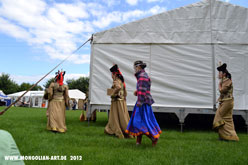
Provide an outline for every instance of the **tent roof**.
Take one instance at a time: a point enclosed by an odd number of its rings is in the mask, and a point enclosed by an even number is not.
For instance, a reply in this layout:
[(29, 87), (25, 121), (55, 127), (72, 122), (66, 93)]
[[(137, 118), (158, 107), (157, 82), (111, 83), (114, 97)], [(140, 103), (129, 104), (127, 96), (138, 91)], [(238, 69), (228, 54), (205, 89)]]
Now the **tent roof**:
[[(69, 90), (69, 96), (70, 98), (81, 99), (85, 99), (85, 94), (79, 90), (77, 89), (71, 89), (73, 90)], [(27, 92), (24, 96), (36, 96), (43, 97), (44, 93), (44, 91), (31, 91)], [(10, 97), (18, 97), (22, 95), (25, 91), (20, 91), (22, 92), (19, 92), (7, 95)]]
[(218, 43), (227, 44), (248, 44), (248, 9), (243, 7), (230, 4), (226, 2), (215, 0), (202, 0), (202, 1), (183, 7), (179, 8), (149, 17), (122, 25), (118, 27), (94, 34), (93, 39), (93, 43), (165, 43), (184, 43), (191, 44), (189, 43), (202, 44)]
[(86, 94), (77, 89), (71, 89), (73, 90), (69, 90), (69, 96), (70, 98), (79, 99), (85, 99), (86, 96), (84, 95)]
[[(44, 95), (44, 91), (31, 91), (27, 92), (24, 96), (43, 96)], [(23, 91), (19, 92), (7, 95), (10, 97), (18, 97), (25, 93), (27, 91)]]
[(0, 99), (10, 99), (8, 96), (0, 94)]
[(7, 97), (1, 89), (0, 91), (0, 99), (10, 99), (8, 96)]
[(3, 91), (1, 89), (0, 91), (0, 95), (5, 95)]

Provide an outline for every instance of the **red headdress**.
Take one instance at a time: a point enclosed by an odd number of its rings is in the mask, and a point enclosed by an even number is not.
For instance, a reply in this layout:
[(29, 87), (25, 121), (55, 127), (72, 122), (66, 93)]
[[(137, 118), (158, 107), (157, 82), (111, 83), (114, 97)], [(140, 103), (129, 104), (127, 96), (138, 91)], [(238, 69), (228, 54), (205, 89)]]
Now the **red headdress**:
[(61, 86), (63, 85), (64, 75), (65, 75), (65, 71), (61, 71), (61, 73), (59, 70), (57, 73), (56, 71), (56, 75), (55, 78), (57, 83)]

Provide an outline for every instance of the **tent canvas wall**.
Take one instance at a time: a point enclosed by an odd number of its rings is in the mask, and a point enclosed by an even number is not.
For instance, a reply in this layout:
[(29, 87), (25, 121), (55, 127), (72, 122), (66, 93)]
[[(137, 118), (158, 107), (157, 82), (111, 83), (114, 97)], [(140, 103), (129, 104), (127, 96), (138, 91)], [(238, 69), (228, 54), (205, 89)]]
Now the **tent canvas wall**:
[(140, 20), (122, 25), (118, 27), (94, 34), (91, 49), (90, 82), (90, 112), (96, 108), (104, 108), (108, 109), (110, 104), (110, 99), (106, 94), (106, 89), (110, 87), (112, 82), (109, 69), (114, 63), (118, 64), (125, 78), (128, 94), (127, 99), (127, 103), (131, 108), (135, 103), (136, 99), (133, 95), (136, 85), (136, 80), (133, 74), (133, 62), (137, 60), (142, 60), (148, 64), (146, 70), (150, 76), (152, 81), (151, 93), (154, 98), (155, 102), (153, 106), (154, 111), (169, 112), (175, 112), (182, 122), (188, 113), (204, 113), (215, 114), (213, 110), (219, 95), (218, 88), (218, 82), (216, 68), (220, 61), (227, 63), (229, 71), (232, 73), (234, 86), (235, 107), (236, 113), (241, 115), (248, 121), (247, 113), (248, 107), (248, 77), (247, 73), (248, 53), (248, 9), (218, 0), (203, 0), (197, 3), (169, 11)]
[[(45, 102), (45, 106), (47, 106), (47, 102), (43, 99), (44, 91), (30, 91), (28, 92), (22, 97), (20, 101), (26, 104), (27, 106), (32, 107), (42, 107), (42, 103)], [(22, 92), (19, 92), (7, 95), (14, 101), (16, 100), (26, 91), (20, 91)]]

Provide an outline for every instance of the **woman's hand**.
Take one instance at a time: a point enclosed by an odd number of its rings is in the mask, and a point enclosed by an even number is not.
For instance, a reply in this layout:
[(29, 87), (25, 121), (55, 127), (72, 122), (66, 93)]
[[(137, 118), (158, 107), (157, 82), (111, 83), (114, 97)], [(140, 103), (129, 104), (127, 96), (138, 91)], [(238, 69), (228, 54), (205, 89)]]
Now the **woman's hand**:
[(121, 85), (120, 84), (116, 79), (113, 83), (114, 88), (118, 90), (121, 89)]
[(134, 91), (134, 96), (137, 96), (137, 91)]
[(219, 84), (219, 88), (221, 91), (222, 87), (222, 81), (220, 81)]

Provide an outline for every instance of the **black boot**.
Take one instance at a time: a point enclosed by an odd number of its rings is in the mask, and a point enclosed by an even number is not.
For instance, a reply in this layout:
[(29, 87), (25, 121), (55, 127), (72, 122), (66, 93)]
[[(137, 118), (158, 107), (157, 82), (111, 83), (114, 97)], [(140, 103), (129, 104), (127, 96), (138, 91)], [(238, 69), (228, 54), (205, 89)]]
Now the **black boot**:
[(142, 140), (142, 135), (138, 135), (140, 136), (137, 136), (136, 143), (136, 145), (140, 145)]

